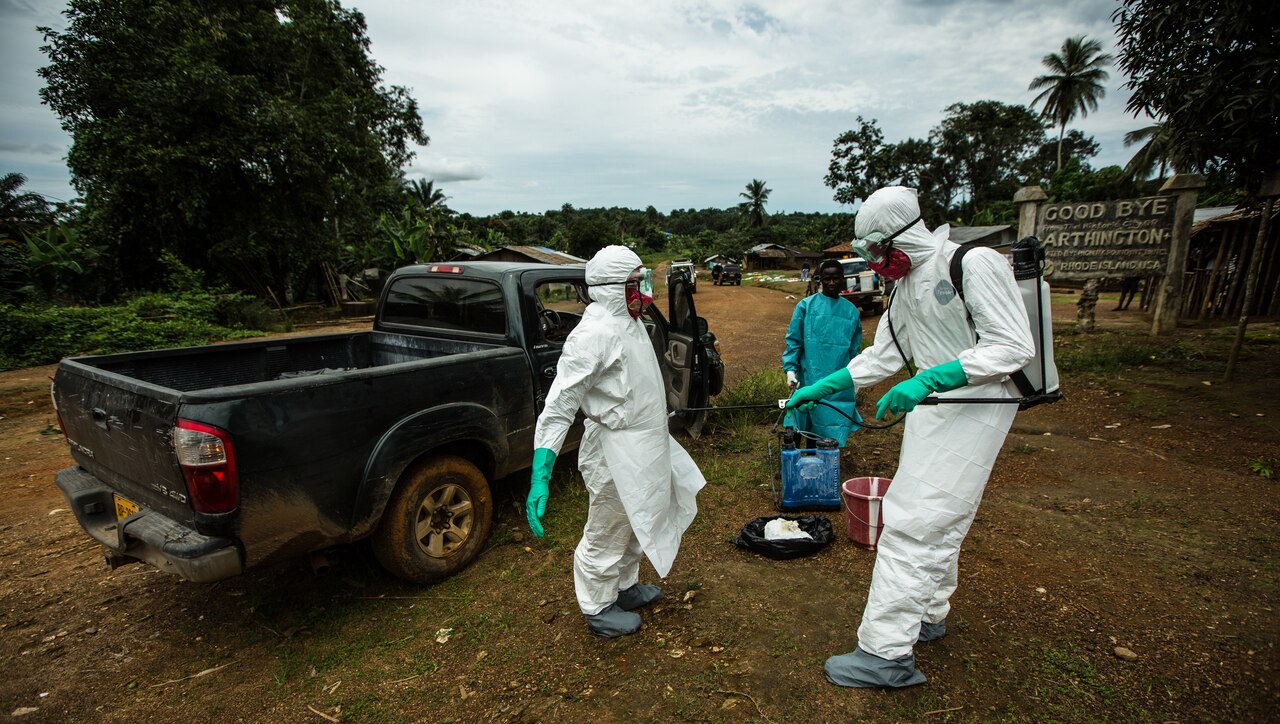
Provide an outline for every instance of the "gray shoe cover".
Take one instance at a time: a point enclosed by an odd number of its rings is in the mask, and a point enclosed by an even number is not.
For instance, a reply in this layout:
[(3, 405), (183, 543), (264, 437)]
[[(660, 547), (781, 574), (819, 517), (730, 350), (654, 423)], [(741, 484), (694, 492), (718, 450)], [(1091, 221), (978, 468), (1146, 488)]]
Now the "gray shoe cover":
[(920, 632), (917, 641), (919, 643), (929, 642), (944, 637), (947, 632), (945, 620), (936, 623), (922, 622)]
[(616, 604), (624, 610), (630, 611), (640, 608), (663, 598), (663, 591), (655, 585), (637, 583), (632, 586), (619, 592)]
[(593, 616), (584, 614), (589, 630), (593, 633), (602, 637), (611, 638), (635, 633), (641, 627), (641, 617), (637, 614), (626, 611), (620, 608), (616, 602)]
[(914, 653), (895, 660), (886, 659), (870, 654), (857, 647), (853, 652), (828, 658), (823, 669), (829, 682), (840, 686), (864, 688), (898, 688), (922, 684), (928, 679), (915, 668)]

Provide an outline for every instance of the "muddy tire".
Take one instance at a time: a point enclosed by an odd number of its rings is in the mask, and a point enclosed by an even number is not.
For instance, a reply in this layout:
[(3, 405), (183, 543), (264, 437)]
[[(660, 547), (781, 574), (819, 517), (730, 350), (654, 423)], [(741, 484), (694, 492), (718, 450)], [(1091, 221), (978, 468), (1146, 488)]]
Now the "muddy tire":
[(431, 458), (408, 469), (396, 487), (372, 541), (375, 556), (386, 570), (402, 579), (425, 584), (441, 580), (464, 568), (478, 555), (488, 535), (492, 523), (493, 505), (491, 492), (485, 476), (470, 461), (454, 456), (441, 456)]

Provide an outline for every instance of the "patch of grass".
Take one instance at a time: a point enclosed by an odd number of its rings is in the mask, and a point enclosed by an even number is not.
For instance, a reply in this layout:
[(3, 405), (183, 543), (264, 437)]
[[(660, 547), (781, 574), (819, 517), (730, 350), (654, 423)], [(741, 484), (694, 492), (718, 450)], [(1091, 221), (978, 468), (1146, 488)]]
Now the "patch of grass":
[(1026, 444), (1020, 444), (1010, 448), (1011, 452), (1019, 454), (1033, 454), (1040, 448)]
[(743, 453), (748, 452), (752, 449), (754, 442), (745, 435), (738, 435), (730, 433), (716, 437), (713, 441), (713, 446), (719, 451), (731, 453)]
[(1280, 344), (1280, 324), (1275, 324), (1267, 326), (1261, 326), (1255, 324), (1246, 329), (1245, 336), (1245, 344), (1250, 345), (1259, 346)]
[(1250, 461), (1249, 466), (1251, 472), (1261, 477), (1269, 479), (1273, 478), (1277, 463), (1274, 458), (1266, 457), (1260, 457)]
[(1058, 335), (1055, 347), (1055, 360), (1061, 372), (1113, 376), (1138, 367), (1177, 367), (1191, 360), (1200, 359), (1203, 355), (1199, 350), (1182, 341), (1162, 342), (1145, 337), (1115, 333), (1105, 333), (1092, 335)]
[(767, 480), (768, 462), (765, 458), (769, 444), (774, 438), (765, 424), (744, 425), (740, 429), (709, 436), (705, 435), (690, 451), (709, 483), (729, 491), (739, 491)]
[(1047, 647), (1040, 650), (1037, 669), (1026, 680), (1029, 694), (1044, 708), (1035, 715), (1035, 721), (1091, 721), (1097, 718), (1096, 711), (1107, 710), (1110, 720), (1145, 721), (1153, 719), (1153, 714), (1119, 693), (1088, 657), (1068, 644), (1061, 648)]
[(1168, 416), (1169, 407), (1171, 396), (1167, 391), (1157, 390), (1140, 387), (1134, 387), (1128, 391), (1124, 402), (1125, 406), (1133, 413), (1148, 418), (1164, 418)]
[(419, 648), (412, 653), (411, 673), (415, 675), (420, 675), (432, 673), (440, 669), (441, 664), (432, 657), (432, 650), (428, 649)]
[[(767, 369), (758, 371), (723, 391), (717, 398), (717, 405), (724, 407), (743, 405), (755, 405), (776, 404), (776, 400), (788, 397), (790, 393), (783, 374), (779, 370)], [(771, 424), (778, 419), (781, 411), (774, 407), (747, 410), (727, 410), (723, 412), (710, 412), (708, 418), (708, 432), (717, 434), (724, 433), (740, 436), (748, 429), (763, 424)]]
[[(273, 677), (277, 685), (287, 686), (310, 677), (312, 668), (318, 674), (334, 670), (351, 668), (356, 674), (346, 674), (357, 680), (373, 673), (360, 665), (370, 657), (370, 651), (384, 650), (389, 643), (403, 639), (406, 633), (404, 617), (409, 607), (392, 606), (386, 602), (360, 601), (343, 601), (301, 612), (291, 610), (298, 603), (286, 594), (255, 606), (258, 615), (270, 623), (272, 632), (287, 636), (274, 650), (276, 668)], [(378, 625), (366, 625), (375, 620)]]
[(342, 721), (362, 721), (375, 722), (402, 721), (402, 718), (391, 719), (386, 711), (385, 706), (378, 695), (372, 692), (368, 692), (346, 702), (342, 706)]

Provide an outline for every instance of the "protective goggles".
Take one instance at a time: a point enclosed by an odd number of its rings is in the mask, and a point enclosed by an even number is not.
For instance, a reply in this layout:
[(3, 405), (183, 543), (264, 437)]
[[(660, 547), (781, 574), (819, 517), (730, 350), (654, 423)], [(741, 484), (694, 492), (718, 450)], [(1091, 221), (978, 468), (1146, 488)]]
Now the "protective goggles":
[(603, 282), (589, 286), (599, 286), (624, 285), (625, 300), (628, 310), (632, 317), (638, 318), (643, 309), (653, 301), (653, 274), (651, 270), (645, 267), (638, 267), (624, 281), (612, 282)]
[(922, 217), (916, 218), (890, 235), (886, 235), (878, 231), (870, 232), (866, 237), (854, 239), (851, 244), (853, 251), (871, 265), (883, 265), (889, 263), (891, 251), (894, 247), (893, 240), (915, 224), (921, 221)]

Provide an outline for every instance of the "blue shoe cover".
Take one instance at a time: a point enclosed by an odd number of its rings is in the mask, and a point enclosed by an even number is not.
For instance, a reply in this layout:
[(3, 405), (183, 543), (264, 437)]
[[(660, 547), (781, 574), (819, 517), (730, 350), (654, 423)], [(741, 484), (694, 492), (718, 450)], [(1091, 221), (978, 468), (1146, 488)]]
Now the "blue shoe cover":
[(929, 642), (944, 637), (947, 632), (945, 620), (936, 623), (922, 622), (920, 632), (917, 641), (919, 643)]
[(619, 592), (616, 604), (627, 612), (640, 608), (663, 598), (663, 591), (655, 585), (637, 583), (632, 586)]
[(634, 633), (641, 627), (641, 618), (638, 614), (627, 612), (614, 603), (598, 613), (591, 615), (584, 614), (589, 630), (594, 634), (608, 638), (612, 638)]
[(894, 660), (885, 659), (866, 652), (859, 648), (849, 653), (830, 657), (826, 662), (824, 669), (828, 681), (839, 686), (863, 688), (898, 688), (922, 684), (928, 679), (915, 668), (914, 653)]

